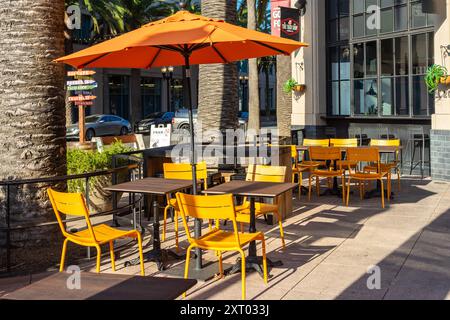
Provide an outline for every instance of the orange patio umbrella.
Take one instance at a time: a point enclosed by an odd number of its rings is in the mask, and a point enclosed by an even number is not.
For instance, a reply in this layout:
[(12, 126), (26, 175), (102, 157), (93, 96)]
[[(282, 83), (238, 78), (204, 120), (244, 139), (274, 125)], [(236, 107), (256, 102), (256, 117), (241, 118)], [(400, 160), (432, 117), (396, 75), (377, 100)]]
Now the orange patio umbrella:
[(173, 15), (161, 20), (147, 24), (140, 28), (104, 42), (56, 60), (58, 62), (63, 62), (79, 69), (88, 68), (142, 68), (146, 69), (170, 65), (186, 67), (187, 91), (187, 107), (190, 111), (190, 120), (192, 153), (193, 177), (195, 178), (194, 144), (190, 78), (190, 65), (197, 64), (229, 63), (235, 61), (251, 58), (283, 54), (288, 56), (294, 51), (308, 44), (278, 37), (230, 24), (220, 20), (193, 14), (182, 9)]
[[(193, 186), (193, 193), (196, 194), (196, 170), (194, 134), (191, 96), (190, 65), (199, 64), (228, 63), (244, 59), (283, 54), (288, 55), (307, 44), (266, 34), (227, 23), (222, 20), (214, 19), (193, 14), (185, 10), (181, 10), (171, 16), (161, 20), (147, 24), (140, 28), (112, 39), (56, 60), (70, 65), (78, 69), (89, 68), (142, 68), (146, 69), (170, 65), (186, 67), (186, 79), (187, 107), (189, 111), (191, 155)], [(196, 237), (201, 233), (201, 224), (196, 224)]]

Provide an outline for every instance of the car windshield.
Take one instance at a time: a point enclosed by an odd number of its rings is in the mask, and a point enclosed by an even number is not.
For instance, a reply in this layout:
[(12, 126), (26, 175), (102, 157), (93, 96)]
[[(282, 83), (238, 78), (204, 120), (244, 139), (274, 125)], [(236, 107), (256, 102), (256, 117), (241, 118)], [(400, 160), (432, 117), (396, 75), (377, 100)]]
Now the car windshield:
[(89, 116), (85, 118), (85, 122), (88, 123), (93, 123), (97, 122), (100, 118), (100, 116)]

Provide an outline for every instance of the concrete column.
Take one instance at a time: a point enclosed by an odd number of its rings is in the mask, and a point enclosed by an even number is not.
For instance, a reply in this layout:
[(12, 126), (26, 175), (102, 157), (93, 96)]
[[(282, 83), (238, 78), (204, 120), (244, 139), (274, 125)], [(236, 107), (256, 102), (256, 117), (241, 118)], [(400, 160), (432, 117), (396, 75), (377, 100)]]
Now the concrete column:
[(131, 69), (130, 84), (130, 109), (129, 113), (130, 117), (129, 122), (133, 125), (138, 121), (142, 119), (142, 111), (141, 88), (141, 73), (140, 69)]
[[(448, 159), (450, 158), (450, 86), (446, 85), (441, 85), (439, 89), (436, 93), (435, 104), (435, 113), (432, 117), (432, 128), (430, 136), (431, 142), (431, 159), (432, 175), (433, 179), (440, 180), (450, 181), (450, 163)], [(435, 63), (444, 66), (450, 71), (450, 55), (442, 46), (446, 46), (450, 45), (450, 0), (446, 0), (446, 6), (443, 5), (437, 18), (434, 42), (435, 48)]]
[(305, 15), (301, 18), (302, 34), (301, 41), (308, 43), (311, 46), (301, 49), (293, 54), (292, 63), (292, 74), (294, 79), (301, 84), (306, 84), (306, 91), (303, 93), (294, 93), (293, 100), (292, 125), (293, 129), (305, 129), (307, 135), (313, 136), (319, 135), (325, 125), (325, 121), (320, 118), (326, 114), (326, 24), (324, 23), (326, 16), (326, 0), (308, 1)]

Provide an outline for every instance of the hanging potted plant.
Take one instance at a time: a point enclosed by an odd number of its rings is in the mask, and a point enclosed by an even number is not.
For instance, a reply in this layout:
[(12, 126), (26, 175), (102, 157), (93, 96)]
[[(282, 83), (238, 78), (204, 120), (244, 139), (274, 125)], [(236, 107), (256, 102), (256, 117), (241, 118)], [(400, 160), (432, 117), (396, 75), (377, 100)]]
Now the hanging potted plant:
[(450, 85), (450, 76), (447, 75), (447, 69), (443, 66), (434, 64), (430, 67), (427, 70), (425, 78), (425, 82), (427, 86), (428, 90), (428, 92), (432, 94), (433, 93), (438, 89), (440, 83), (443, 84)]
[(292, 93), (293, 92), (301, 92), (305, 91), (306, 87), (307, 86), (303, 84), (299, 84), (295, 79), (292, 78), (287, 81), (286, 82), (283, 87), (283, 91), (288, 94)]

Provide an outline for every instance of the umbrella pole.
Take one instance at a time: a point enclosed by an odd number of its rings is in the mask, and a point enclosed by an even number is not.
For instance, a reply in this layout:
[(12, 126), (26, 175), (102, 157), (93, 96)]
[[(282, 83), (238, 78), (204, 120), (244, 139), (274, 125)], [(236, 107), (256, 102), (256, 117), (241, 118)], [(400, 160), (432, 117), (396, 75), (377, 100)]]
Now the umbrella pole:
[[(198, 195), (197, 186), (196, 163), (195, 151), (194, 130), (193, 110), (192, 106), (191, 91), (191, 73), (189, 57), (190, 53), (185, 51), (184, 55), (185, 61), (185, 70), (186, 74), (185, 79), (185, 92), (187, 95), (186, 101), (189, 112), (190, 134), (191, 138), (190, 142), (191, 154), (190, 160), (191, 160), (192, 171), (193, 187), (192, 191), (194, 195)], [(195, 270), (202, 270), (202, 251), (198, 248), (196, 248)], [(195, 238), (199, 238), (201, 235), (202, 220), (196, 219), (194, 223), (194, 230)]]

